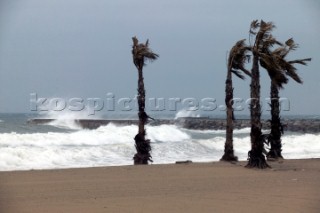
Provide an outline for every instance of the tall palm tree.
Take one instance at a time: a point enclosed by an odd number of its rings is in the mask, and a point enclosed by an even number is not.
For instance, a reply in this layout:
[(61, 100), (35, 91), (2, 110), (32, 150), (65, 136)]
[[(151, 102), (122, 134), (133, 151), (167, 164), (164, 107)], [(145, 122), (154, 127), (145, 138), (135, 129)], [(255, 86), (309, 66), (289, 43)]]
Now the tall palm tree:
[(260, 95), (260, 77), (259, 64), (260, 54), (263, 48), (264, 42), (268, 42), (268, 40), (270, 33), (275, 26), (270, 22), (267, 23), (262, 20), (259, 22), (256, 20), (251, 23), (250, 30), (250, 35), (255, 36), (254, 44), (251, 48), (253, 59), (251, 73), (250, 97), (251, 99), (250, 107), (251, 127), (251, 131), (250, 135), (251, 139), (251, 149), (248, 153), (248, 163), (245, 167), (252, 168), (261, 168), (261, 169), (269, 167), (266, 161), (264, 153), (264, 143), (265, 139), (263, 134), (262, 136), (261, 112)]
[(136, 37), (132, 37), (133, 43), (132, 50), (133, 62), (136, 67), (138, 71), (138, 98), (137, 96), (139, 110), (138, 115), (139, 118), (138, 133), (134, 138), (135, 142), (135, 147), (137, 152), (133, 158), (135, 165), (142, 164), (148, 164), (149, 160), (152, 162), (150, 151), (151, 152), (150, 140), (146, 139), (146, 134), (145, 125), (150, 117), (146, 114), (145, 109), (145, 93), (143, 73), (143, 68), (146, 64), (144, 63), (147, 61), (152, 61), (156, 60), (159, 56), (158, 54), (152, 52), (152, 51), (149, 47), (149, 43), (148, 39), (144, 45), (144, 43), (140, 43)]
[(267, 160), (272, 154), (275, 158), (282, 157), (281, 152), (281, 136), (283, 133), (283, 126), (280, 119), (280, 112), (279, 93), (279, 89), (283, 88), (283, 84), (285, 84), (288, 82), (288, 78), (287, 78), (284, 70), (280, 67), (279, 62), (278, 53), (280, 53), (279, 48), (274, 51), (271, 50), (274, 44), (280, 45), (282, 48), (282, 44), (270, 35), (270, 40), (273, 40), (275, 42), (265, 42), (262, 49), (260, 53), (260, 65), (267, 70), (271, 81), (270, 96), (271, 101), (270, 105), (271, 109), (271, 121), (270, 119), (271, 127), (271, 132), (266, 135), (267, 143), (271, 145), (271, 149), (267, 154)]
[(278, 159), (283, 158), (281, 153), (282, 151), (281, 137), (284, 132), (283, 130), (283, 126), (281, 122), (280, 113), (279, 91), (279, 87), (271, 80), (270, 96), (271, 102), (270, 104), (271, 108), (271, 121), (270, 119), (271, 127), (271, 131), (267, 138), (271, 148), (267, 154), (267, 159), (269, 160), (274, 159)]
[[(281, 141), (282, 127), (279, 114), (280, 113), (279, 96), (279, 89), (288, 82), (287, 75), (299, 83), (303, 83), (296, 72), (296, 68), (292, 65), (296, 63), (306, 65), (306, 61), (310, 61), (310, 58), (290, 61), (285, 60), (286, 55), (297, 47), (292, 39), (288, 39), (285, 46), (279, 42), (270, 34), (274, 27), (275, 27), (272, 22), (265, 23), (262, 19), (260, 23), (256, 20), (251, 23), (250, 34), (255, 36), (255, 41), (252, 47), (253, 63), (251, 74), (252, 74), (251, 89), (251, 103), (250, 107), (251, 115), (251, 149), (248, 154), (248, 162), (247, 167), (267, 168), (269, 166), (266, 162), (264, 154), (264, 144), (267, 140), (272, 147), (269, 153), (266, 154), (269, 156), (281, 156)], [(261, 128), (261, 111), (260, 100), (259, 61), (261, 66), (267, 70), (272, 82), (271, 85), (271, 111), (272, 115), (271, 124), (271, 133), (267, 135), (262, 135)], [(280, 47), (272, 51), (269, 49), (275, 45), (280, 45)]]
[(221, 159), (225, 161), (236, 161), (239, 159), (234, 155), (233, 142), (233, 123), (234, 119), (233, 102), (233, 92), (232, 73), (241, 79), (246, 78), (242, 75), (241, 71), (247, 75), (251, 76), (250, 71), (246, 70), (244, 66), (245, 62), (249, 60), (247, 53), (250, 49), (245, 45), (245, 39), (238, 41), (232, 48), (229, 55), (228, 62), (228, 66), (226, 83), (225, 92), (226, 92), (225, 103), (227, 108), (226, 113), (227, 117), (226, 132), (226, 140), (225, 145), (224, 154)]
[(271, 105), (271, 131), (267, 138), (268, 142), (271, 146), (270, 150), (267, 154), (267, 159), (272, 160), (283, 159), (282, 150), (281, 137), (283, 133), (283, 127), (281, 122), (280, 113), (279, 89), (283, 88), (283, 84), (285, 84), (288, 82), (288, 78), (286, 76), (290, 77), (298, 83), (302, 84), (302, 81), (298, 74), (297, 75), (296, 68), (292, 65), (298, 63), (298, 64), (307, 65), (306, 61), (311, 61), (311, 58), (292, 60), (294, 61), (287, 61), (286, 57), (290, 51), (295, 50), (297, 46), (292, 38), (285, 42), (285, 44), (281, 44), (280, 42), (276, 42), (280, 47), (272, 51), (270, 49), (273, 45), (266, 44), (261, 55), (260, 62), (261, 66), (267, 70), (271, 80), (271, 87), (270, 91)]

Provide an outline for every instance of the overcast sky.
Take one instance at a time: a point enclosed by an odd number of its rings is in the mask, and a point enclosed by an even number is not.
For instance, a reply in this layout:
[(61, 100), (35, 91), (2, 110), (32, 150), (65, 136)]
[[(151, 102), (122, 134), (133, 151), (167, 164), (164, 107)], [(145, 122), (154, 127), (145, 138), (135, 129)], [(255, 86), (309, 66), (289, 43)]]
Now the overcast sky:
[[(0, 112), (30, 112), (30, 93), (37, 93), (38, 97), (50, 98), (57, 97), (67, 99), (74, 97), (86, 99), (95, 97), (105, 99), (107, 93), (113, 93), (116, 98), (135, 97), (137, 84), (137, 72), (132, 62), (131, 49), (132, 42), (131, 37), (136, 35), (142, 42), (150, 38), (150, 47), (161, 56), (156, 62), (147, 65), (144, 71), (147, 97), (176, 97), (185, 98), (190, 97), (199, 99), (209, 97), (216, 99), (218, 105), (224, 103), (224, 86), (226, 74), (226, 53), (238, 39), (248, 38), (249, 25), (253, 19), (261, 19), (274, 22), (277, 27), (273, 33), (281, 42), (291, 37), (299, 44), (299, 49), (290, 55), (290, 59), (312, 57), (312, 61), (307, 67), (297, 66), (304, 83), (300, 85), (291, 80), (280, 95), (289, 99), (291, 106), (289, 114), (319, 114), (320, 100), (319, 90), (320, 74), (319, 67), (320, 4), (318, 0), (243, 0), (239, 1), (231, 0), (178, 0), (52, 0), (0, 0)], [(236, 97), (249, 98), (249, 78), (245, 81), (235, 80)], [(261, 70), (262, 98), (268, 97), (270, 82), (265, 70)]]

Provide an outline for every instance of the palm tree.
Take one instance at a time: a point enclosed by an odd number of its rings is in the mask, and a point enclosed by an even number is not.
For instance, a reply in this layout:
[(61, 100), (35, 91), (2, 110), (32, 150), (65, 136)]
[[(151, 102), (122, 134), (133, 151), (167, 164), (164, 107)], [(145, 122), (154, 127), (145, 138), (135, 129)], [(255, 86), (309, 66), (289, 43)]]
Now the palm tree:
[(142, 164), (148, 164), (149, 160), (152, 162), (150, 151), (151, 152), (150, 140), (146, 139), (146, 134), (145, 125), (150, 117), (146, 114), (145, 109), (145, 93), (143, 73), (143, 68), (147, 60), (152, 61), (156, 60), (159, 56), (157, 54), (153, 53), (151, 49), (149, 48), (149, 44), (148, 39), (144, 45), (144, 43), (140, 43), (136, 37), (132, 37), (133, 43), (132, 50), (133, 62), (136, 67), (138, 71), (138, 105), (139, 109), (138, 118), (139, 116), (138, 134), (134, 137), (135, 143), (135, 147), (137, 152), (133, 158), (135, 165)]
[(253, 58), (251, 74), (250, 97), (251, 97), (250, 109), (251, 125), (251, 131), (250, 135), (251, 139), (251, 149), (248, 153), (248, 163), (245, 167), (252, 168), (254, 167), (263, 169), (269, 167), (266, 161), (264, 154), (264, 146), (265, 138), (262, 134), (261, 114), (260, 95), (260, 79), (259, 64), (260, 54), (262, 50), (264, 43), (267, 42), (274, 25), (270, 22), (267, 23), (262, 20), (259, 22), (256, 20), (251, 23), (250, 31), (250, 35), (255, 36), (255, 40), (253, 45), (251, 48)]
[(281, 152), (282, 150), (281, 137), (284, 132), (283, 131), (283, 126), (281, 122), (280, 113), (279, 91), (279, 87), (271, 80), (270, 96), (271, 102), (270, 104), (271, 108), (271, 121), (270, 119), (271, 127), (271, 131), (267, 138), (271, 148), (267, 154), (267, 159), (269, 160), (274, 159), (278, 159), (283, 158)]
[(283, 88), (283, 84), (286, 84), (288, 81), (287, 75), (298, 83), (302, 84), (301, 78), (299, 77), (293, 64), (298, 63), (298, 64), (307, 65), (305, 61), (311, 61), (311, 58), (301, 59), (291, 61), (287, 61), (285, 58), (291, 50), (295, 50), (297, 46), (292, 38), (287, 40), (284, 45), (279, 42), (276, 42), (280, 47), (272, 51), (270, 49), (273, 45), (266, 44), (262, 54), (261, 53), (260, 62), (261, 66), (267, 70), (271, 80), (271, 87), (270, 91), (271, 105), (271, 131), (267, 138), (268, 142), (271, 146), (270, 150), (267, 154), (267, 159), (271, 160), (277, 160), (283, 158), (282, 154), (282, 150), (281, 137), (283, 133), (283, 126), (281, 122), (280, 113), (279, 93), (279, 89)]
[[(283, 69), (279, 66), (278, 59), (278, 53), (280, 53), (279, 48), (275, 51), (271, 51), (271, 48), (275, 45), (280, 45), (280, 47), (284, 46), (278, 41), (269, 33), (268, 39), (263, 43), (260, 54), (260, 65), (265, 68), (269, 75), (271, 82), (270, 94), (271, 102), (270, 104), (271, 108), (271, 121), (270, 119), (271, 127), (271, 131), (268, 135), (267, 133), (266, 136), (267, 143), (271, 145), (273, 151), (270, 150), (267, 154), (267, 160), (271, 152), (276, 156), (281, 157), (281, 136), (283, 133), (283, 126), (280, 119), (280, 112), (279, 93), (279, 89), (283, 88), (283, 84), (287, 84), (288, 80)], [(276, 150), (280, 150), (280, 152), (273, 152)]]
[(245, 43), (245, 39), (238, 41), (232, 48), (229, 55), (228, 62), (228, 66), (226, 83), (225, 92), (226, 92), (225, 103), (227, 108), (226, 113), (227, 117), (226, 132), (226, 140), (225, 145), (224, 154), (221, 159), (225, 161), (236, 161), (239, 159), (234, 155), (233, 142), (233, 123), (234, 119), (233, 104), (233, 92), (232, 73), (241, 79), (246, 78), (242, 75), (241, 71), (245, 73), (246, 75), (251, 76), (250, 71), (246, 70), (244, 65), (247, 60), (249, 60), (248, 55), (246, 54), (249, 49)]
[[(269, 166), (266, 162), (264, 154), (265, 150), (263, 145), (266, 141), (271, 144), (271, 151), (266, 155), (271, 156), (281, 157), (281, 135), (283, 130), (280, 118), (279, 89), (288, 82), (287, 75), (299, 83), (303, 83), (296, 72), (296, 68), (292, 65), (296, 63), (306, 65), (306, 61), (310, 61), (310, 58), (290, 61), (286, 61), (285, 58), (290, 51), (296, 49), (296, 45), (292, 39), (289, 39), (284, 46), (279, 42), (270, 34), (274, 27), (275, 27), (272, 22), (265, 23), (262, 19), (260, 23), (256, 20), (251, 23), (250, 35), (255, 35), (255, 43), (251, 48), (253, 56), (253, 62), (251, 74), (252, 75), (251, 88), (251, 103), (250, 107), (251, 117), (251, 149), (248, 154), (248, 162), (247, 167), (267, 168)], [(261, 128), (261, 111), (260, 100), (259, 61), (261, 66), (267, 70), (271, 80), (271, 111), (272, 115), (271, 124), (271, 130), (270, 134), (262, 135)], [(269, 49), (275, 45), (280, 45), (280, 47), (272, 51)]]

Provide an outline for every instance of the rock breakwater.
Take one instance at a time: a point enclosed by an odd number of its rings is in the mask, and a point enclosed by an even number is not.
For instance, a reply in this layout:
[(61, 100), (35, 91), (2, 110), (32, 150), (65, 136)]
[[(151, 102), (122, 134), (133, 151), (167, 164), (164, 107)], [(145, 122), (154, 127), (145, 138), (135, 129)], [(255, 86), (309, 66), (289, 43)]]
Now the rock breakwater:
[[(226, 120), (222, 119), (206, 118), (193, 118), (185, 117), (187, 118), (169, 119), (159, 119), (152, 121), (150, 121), (149, 125), (164, 125), (162, 124), (176, 125), (186, 129), (205, 130), (224, 130), (226, 125)], [(284, 119), (282, 122), (284, 126), (284, 130), (287, 131), (297, 132), (304, 133), (320, 133), (320, 119)], [(98, 120), (78, 119), (80, 120), (73, 120), (84, 129), (95, 129), (101, 126), (106, 125), (113, 123), (117, 125), (134, 125), (138, 124), (138, 120)], [(239, 119), (234, 121), (234, 128), (237, 129), (247, 128), (250, 127), (250, 119)], [(27, 122), (30, 124), (46, 124), (55, 120), (53, 119), (32, 119)], [(270, 122), (266, 120), (262, 120), (263, 129), (270, 129)]]

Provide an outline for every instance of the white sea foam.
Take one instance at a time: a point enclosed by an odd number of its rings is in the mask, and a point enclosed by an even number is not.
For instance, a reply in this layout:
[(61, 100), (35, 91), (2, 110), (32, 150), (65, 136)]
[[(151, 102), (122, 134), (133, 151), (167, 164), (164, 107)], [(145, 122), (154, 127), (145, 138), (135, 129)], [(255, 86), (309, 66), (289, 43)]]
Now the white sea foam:
[[(211, 134), (209, 133), (218, 134), (225, 134), (226, 130), (196, 130), (188, 129), (184, 129), (184, 130), (189, 132), (192, 133)], [(241, 129), (234, 129), (233, 132), (235, 134), (249, 134), (251, 129), (249, 128), (243, 128)]]
[(319, 158), (320, 156), (320, 134), (304, 134), (302, 135), (287, 135), (282, 138), (283, 146), (283, 155), (287, 157), (286, 158), (290, 159), (295, 158)]
[(48, 125), (50, 125), (60, 128), (66, 129), (77, 130), (81, 129), (81, 126), (77, 124), (75, 120), (69, 119), (56, 119), (53, 121), (48, 123)]
[(190, 109), (183, 109), (177, 112), (175, 116), (175, 120), (176, 119), (184, 117), (200, 117), (200, 114), (196, 111), (197, 110), (192, 108)]
[[(113, 124), (101, 127), (95, 130), (82, 130), (66, 133), (59, 133), (57, 132), (24, 134), (12, 133), (4, 133), (0, 134), (0, 170), (18, 170), (62, 168), (79, 167), (102, 166), (125, 165), (132, 165), (132, 158), (135, 152), (134, 141), (133, 139), (137, 132), (138, 127), (134, 125), (124, 126), (117, 126)], [(223, 134), (219, 131), (215, 131), (185, 130), (173, 125), (163, 125), (159, 126), (147, 126), (147, 137), (151, 139), (153, 151), (152, 156), (155, 164), (164, 163), (173, 163), (179, 160), (208, 161), (216, 161), (220, 159), (223, 153), (225, 138)], [(320, 134), (288, 134), (283, 137), (283, 156), (288, 159), (297, 158), (320, 158)], [(246, 160), (248, 152), (250, 148), (250, 137), (248, 128), (240, 130), (235, 130), (234, 139), (234, 146), (236, 155), (242, 160)]]
[(84, 111), (67, 112), (61, 111), (49, 111), (42, 114), (41, 115), (42, 118), (51, 119), (53, 119), (53, 121), (47, 124), (60, 128), (69, 129), (74, 130), (78, 130), (82, 128), (76, 123), (76, 120), (81, 119), (97, 119), (100, 117), (94, 116), (90, 116)]

